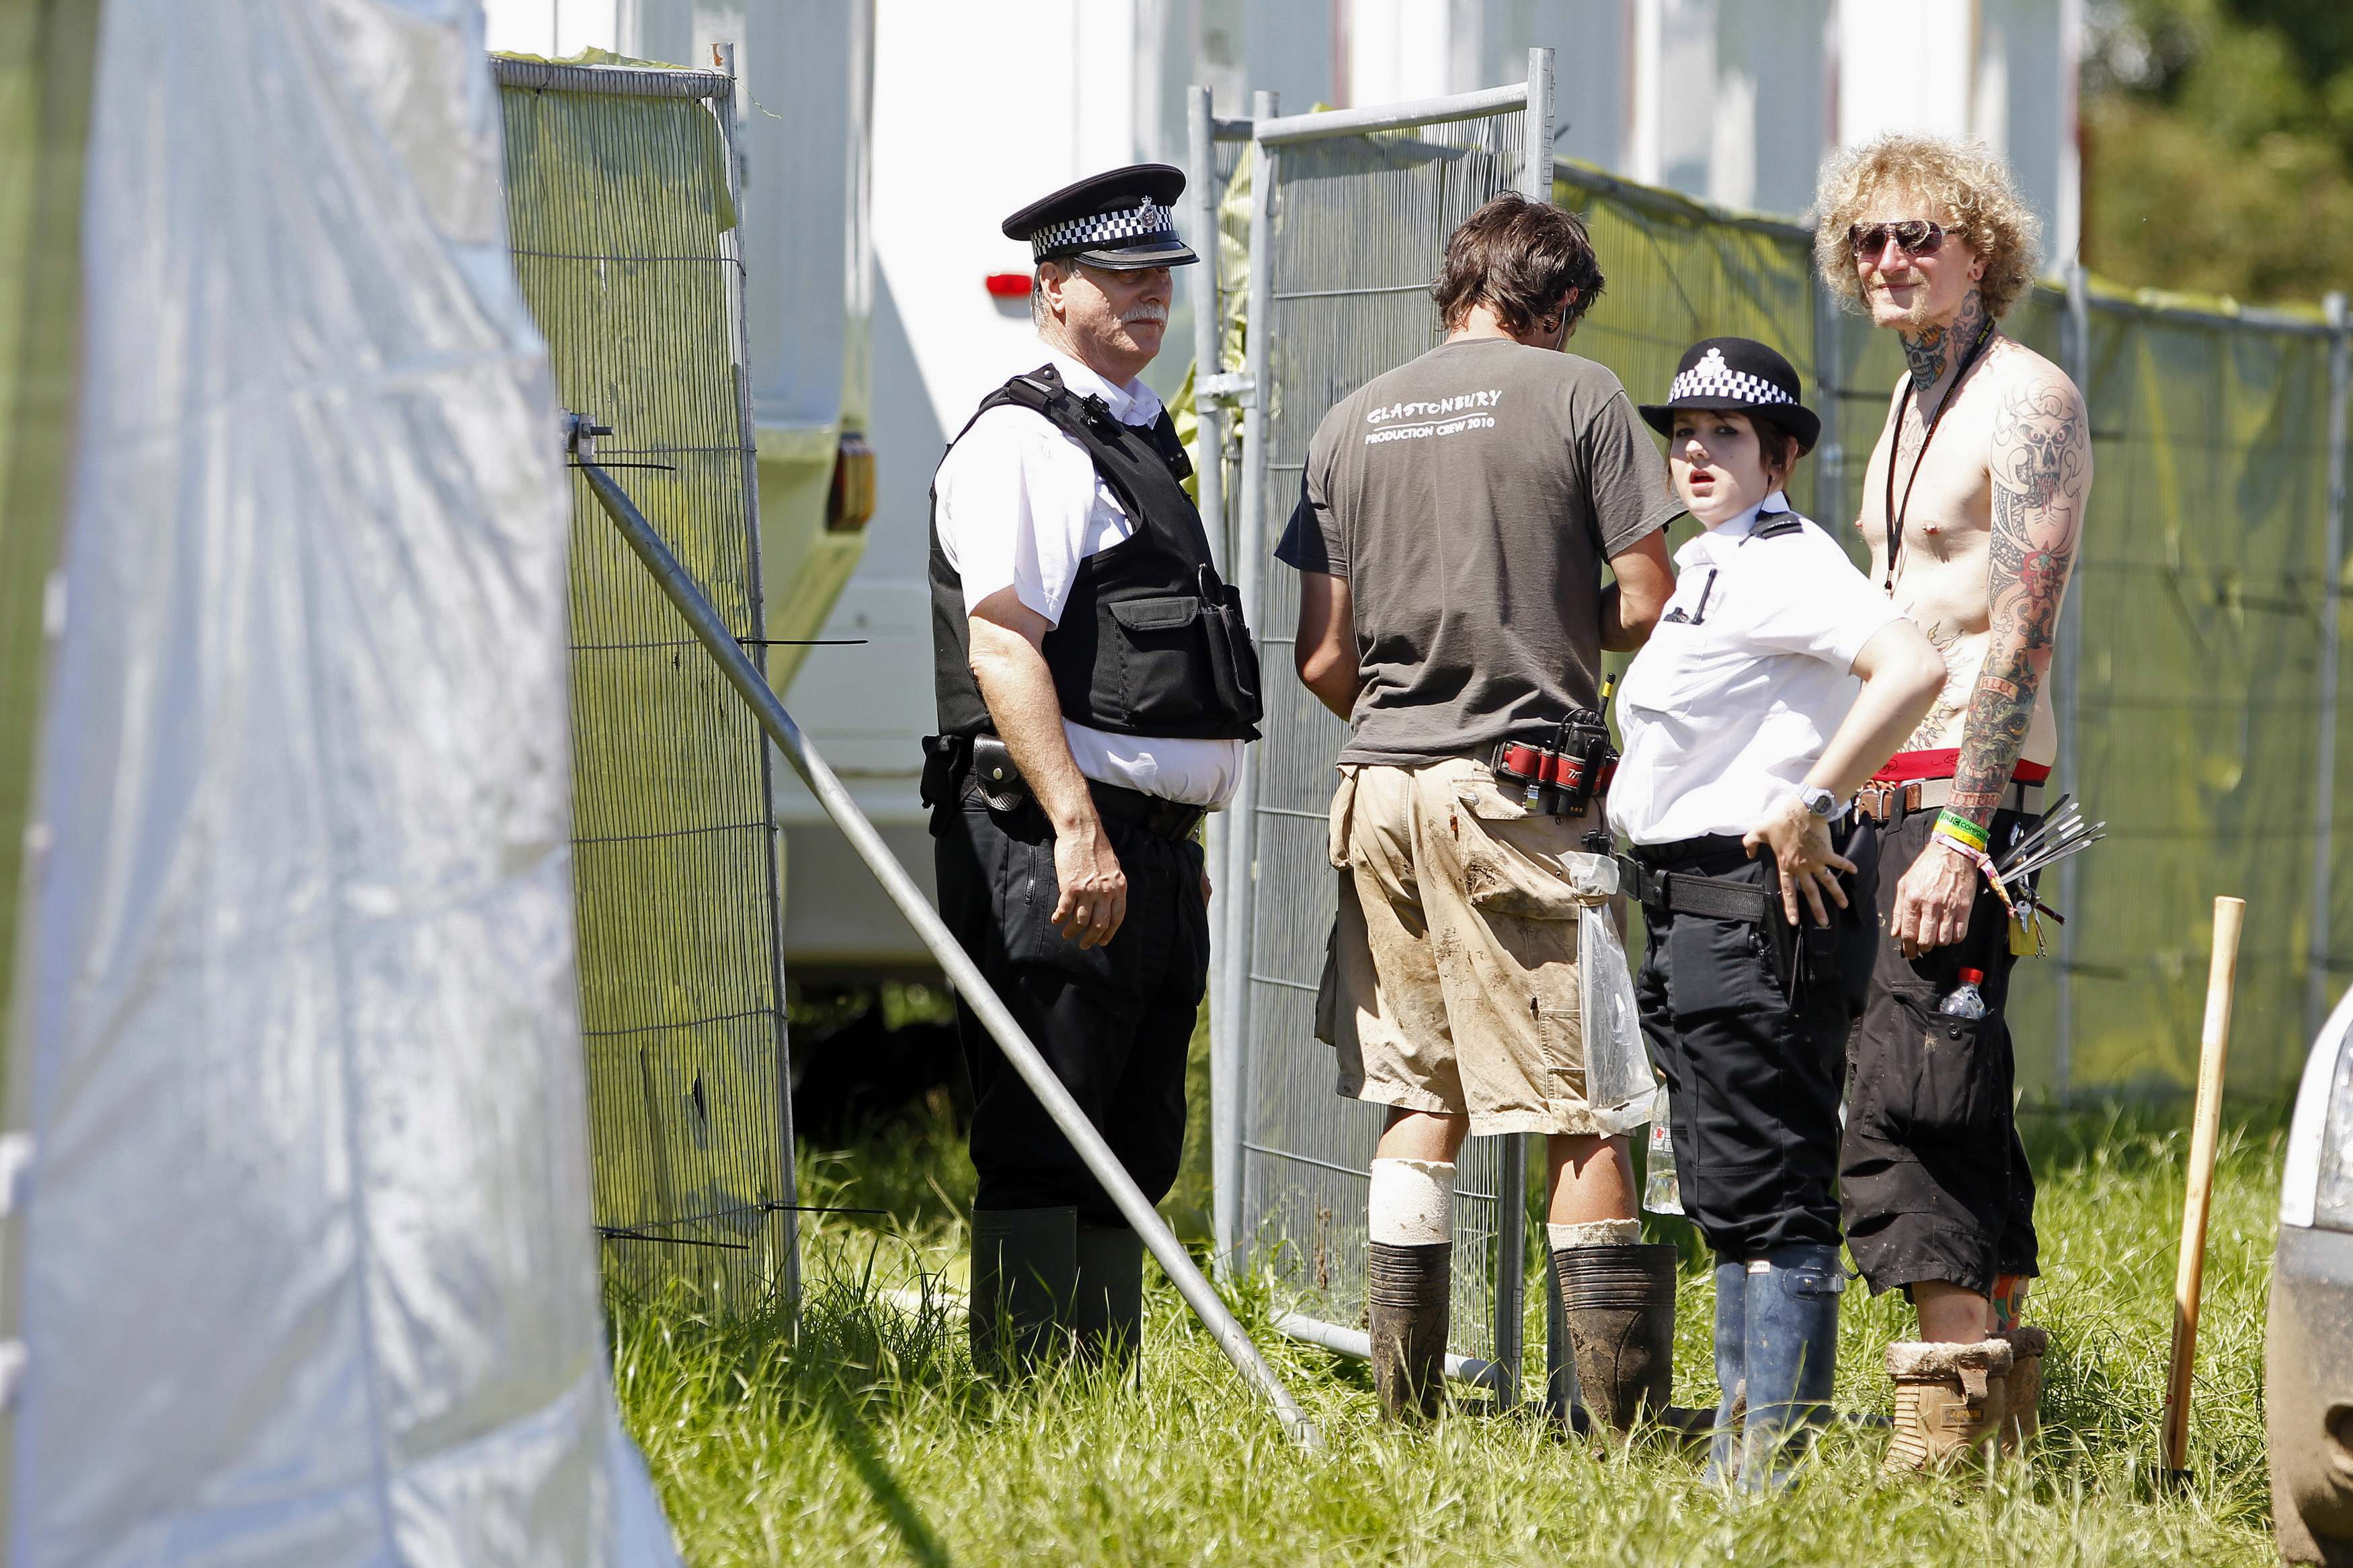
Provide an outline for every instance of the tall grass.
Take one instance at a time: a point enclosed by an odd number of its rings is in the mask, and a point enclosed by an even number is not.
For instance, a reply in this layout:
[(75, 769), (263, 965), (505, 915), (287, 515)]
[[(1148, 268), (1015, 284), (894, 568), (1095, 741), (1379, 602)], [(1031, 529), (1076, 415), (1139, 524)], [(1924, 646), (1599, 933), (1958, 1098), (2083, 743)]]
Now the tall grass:
[[(805, 1154), (819, 1202), (890, 1209), (889, 1216), (818, 1216), (809, 1228), (808, 1292), (797, 1343), (776, 1321), (711, 1321), (650, 1307), (620, 1309), (615, 1321), (617, 1385), (691, 1562), (706, 1565), (786, 1563), (1369, 1563), (2119, 1564), (2270, 1563), (2261, 1395), (2262, 1325), (2282, 1135), (2274, 1117), (2236, 1123), (2226, 1135), (2219, 1173), (2193, 1422), (2193, 1486), (2177, 1497), (2151, 1484), (2187, 1133), (2168, 1116), (2119, 1113), (2043, 1121), (2031, 1138), (2042, 1180), (2044, 1273), (2029, 1316), (2053, 1331), (2043, 1453), (1986, 1479), (1886, 1479), (1877, 1470), (1885, 1434), (1853, 1425), (1834, 1429), (1788, 1496), (1741, 1508), (1700, 1486), (1695, 1458), (1652, 1444), (1613, 1452), (1562, 1441), (1534, 1416), (1464, 1414), (1414, 1433), (1379, 1424), (1361, 1367), (1275, 1337), (1265, 1326), (1282, 1282), (1258, 1278), (1234, 1291), (1235, 1305), (1327, 1435), (1322, 1456), (1297, 1454), (1155, 1273), (1141, 1379), (1066, 1371), (1009, 1393), (971, 1376), (955, 1300), (970, 1172), (944, 1128), (904, 1129), (838, 1158)], [(1887, 1408), (1881, 1352), (1906, 1322), (1899, 1300), (1866, 1300), (1859, 1288), (1846, 1297), (1838, 1396), (1852, 1409)], [(1677, 1400), (1711, 1402), (1704, 1261), (1690, 1248), (1679, 1322)]]

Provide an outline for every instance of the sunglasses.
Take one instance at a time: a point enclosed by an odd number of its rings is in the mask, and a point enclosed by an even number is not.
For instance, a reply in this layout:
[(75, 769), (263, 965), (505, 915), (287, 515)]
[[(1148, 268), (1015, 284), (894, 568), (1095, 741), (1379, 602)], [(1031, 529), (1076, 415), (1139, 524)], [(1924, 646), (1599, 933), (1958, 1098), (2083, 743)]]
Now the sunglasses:
[(1910, 258), (1936, 254), (1948, 235), (1960, 235), (1966, 231), (1921, 219), (1852, 226), (1847, 236), (1851, 252), (1858, 258), (1882, 254), (1890, 238)]

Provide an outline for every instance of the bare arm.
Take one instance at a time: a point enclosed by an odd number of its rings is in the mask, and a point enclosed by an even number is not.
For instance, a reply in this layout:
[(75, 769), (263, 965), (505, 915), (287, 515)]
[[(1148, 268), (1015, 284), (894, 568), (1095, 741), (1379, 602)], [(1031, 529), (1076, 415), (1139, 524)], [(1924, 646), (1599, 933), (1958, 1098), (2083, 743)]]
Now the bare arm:
[(1303, 572), (1300, 576), (1300, 605), (1294, 647), (1295, 668), (1303, 684), (1325, 708), (1345, 721), (1350, 719), (1361, 682), (1354, 631), (1351, 591), (1346, 578), (1321, 573)]
[[(1804, 782), (1807, 787), (1824, 787), (1841, 799), (1852, 795), (1907, 738), (1942, 689), (1946, 665), (1926, 636), (1910, 621), (1897, 618), (1872, 637), (1856, 656), (1852, 669), (1863, 681), (1862, 689)], [(1823, 897), (1843, 908), (1847, 900), (1833, 872), (1855, 868), (1831, 849), (1827, 825), (1806, 810), (1799, 796), (1793, 795), (1743, 840), (1751, 850), (1769, 845), (1781, 869), (1784, 914), (1795, 925), (1801, 893), (1817, 923), (1828, 923)]]
[(1662, 528), (1647, 535), (1624, 552), (1609, 558), (1616, 581), (1602, 592), (1600, 621), (1600, 647), (1609, 651), (1631, 652), (1643, 647), (1673, 591), (1674, 580)]
[[(1990, 464), (1992, 487), (1989, 572), (1989, 633), (1984, 661), (1968, 702), (1948, 810), (1984, 826), (1999, 807), (2031, 726), (2040, 686), (2053, 655), (2060, 613), (2079, 542), (2093, 468), (2087, 417), (2081, 395), (2067, 379), (2052, 372), (2025, 381), (2010, 392), (1996, 419)], [(1940, 852), (1916, 860), (1899, 886), (1893, 929), (1910, 954), (1959, 940), (1964, 932), (1979, 871), (1961, 856)]]
[(1059, 893), (1051, 921), (1086, 949), (1109, 942), (1124, 920), (1127, 884), (1062, 729), (1062, 713), (1039, 646), (1051, 623), (1021, 603), (1009, 586), (987, 596), (968, 616), (969, 661), (993, 723), (1052, 828)]

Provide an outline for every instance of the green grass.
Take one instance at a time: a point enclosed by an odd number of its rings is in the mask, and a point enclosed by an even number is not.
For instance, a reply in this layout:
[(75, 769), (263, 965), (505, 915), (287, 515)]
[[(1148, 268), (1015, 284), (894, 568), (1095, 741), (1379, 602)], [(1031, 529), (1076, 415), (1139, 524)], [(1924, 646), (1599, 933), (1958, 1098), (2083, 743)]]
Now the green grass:
[[(764, 1321), (717, 1323), (641, 1307), (616, 1315), (619, 1392), (691, 1563), (1222, 1563), (2253, 1564), (2271, 1563), (2261, 1394), (2263, 1321), (2282, 1138), (2275, 1116), (2226, 1128), (2215, 1200), (2188, 1493), (2159, 1497), (2149, 1479), (2167, 1345), (2186, 1133), (2174, 1117), (2147, 1112), (2046, 1120), (2030, 1131), (2043, 1192), (2044, 1271), (2029, 1316), (2052, 1331), (2043, 1455), (1986, 1479), (1888, 1480), (1877, 1474), (1883, 1433), (1841, 1428), (1788, 1496), (1744, 1509), (1701, 1487), (1694, 1458), (1651, 1446), (1610, 1454), (1556, 1439), (1535, 1419), (1462, 1414), (1422, 1433), (1382, 1426), (1360, 1367), (1264, 1331), (1273, 1282), (1248, 1282), (1234, 1303), (1327, 1436), (1323, 1455), (1295, 1453), (1155, 1271), (1141, 1385), (1070, 1373), (1009, 1394), (972, 1378), (945, 1286), (959, 1286), (971, 1167), (944, 1125), (898, 1129), (849, 1152), (803, 1152), (811, 1203), (887, 1208), (889, 1219), (827, 1215), (809, 1226), (807, 1305), (797, 1345)], [(1897, 1299), (1868, 1302), (1858, 1289), (1846, 1298), (1838, 1395), (1850, 1408), (1887, 1408), (1880, 1352), (1905, 1322)], [(1688, 1251), (1677, 1354), (1677, 1401), (1714, 1400), (1705, 1353), (1710, 1291), (1695, 1249)]]

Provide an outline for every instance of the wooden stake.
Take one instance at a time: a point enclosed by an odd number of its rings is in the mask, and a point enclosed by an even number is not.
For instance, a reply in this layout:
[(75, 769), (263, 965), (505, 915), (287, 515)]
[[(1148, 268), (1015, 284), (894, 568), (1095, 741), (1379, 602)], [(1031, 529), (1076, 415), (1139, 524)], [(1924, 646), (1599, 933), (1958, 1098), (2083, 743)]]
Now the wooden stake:
[(2212, 945), (2176, 1285), (2175, 1311), (2161, 1444), (2163, 1468), (2177, 1479), (2186, 1473), (2189, 1403), (2221, 1109), (2244, 901), (2234, 897), (2215, 899)]

